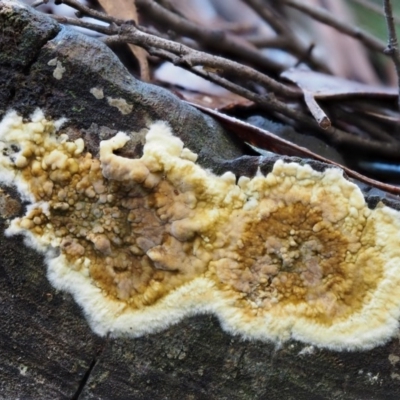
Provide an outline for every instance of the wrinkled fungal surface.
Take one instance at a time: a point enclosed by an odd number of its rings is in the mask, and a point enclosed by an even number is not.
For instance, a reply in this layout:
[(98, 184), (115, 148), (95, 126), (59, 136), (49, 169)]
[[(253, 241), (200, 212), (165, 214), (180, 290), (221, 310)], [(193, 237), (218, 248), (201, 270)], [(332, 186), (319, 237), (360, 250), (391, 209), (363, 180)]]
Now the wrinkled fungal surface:
[(25, 234), (27, 243), (45, 254), (49, 279), (56, 288), (70, 292), (81, 306), (93, 330), (99, 334), (138, 336), (163, 329), (187, 315), (209, 312), (216, 314), (227, 331), (249, 338), (279, 342), (293, 338), (315, 345), (335, 349), (367, 349), (383, 343), (397, 331), (400, 311), (400, 213), (381, 204), (374, 210), (369, 210), (358, 187), (343, 178), (341, 170), (332, 168), (322, 173), (300, 164), (277, 162), (268, 176), (242, 177), (237, 181), (231, 172), (218, 177), (195, 163), (197, 155), (187, 149), (164, 122), (153, 123), (147, 134), (142, 158), (129, 159), (116, 154), (130, 139), (124, 132), (100, 143), (99, 159), (87, 152), (83, 139), (72, 140), (57, 131), (61, 123), (45, 119), (38, 110), (27, 123), (14, 112), (9, 112), (0, 123), (0, 179), (3, 184), (16, 186), (23, 198), (29, 202), (25, 216), (11, 220), (7, 234)]

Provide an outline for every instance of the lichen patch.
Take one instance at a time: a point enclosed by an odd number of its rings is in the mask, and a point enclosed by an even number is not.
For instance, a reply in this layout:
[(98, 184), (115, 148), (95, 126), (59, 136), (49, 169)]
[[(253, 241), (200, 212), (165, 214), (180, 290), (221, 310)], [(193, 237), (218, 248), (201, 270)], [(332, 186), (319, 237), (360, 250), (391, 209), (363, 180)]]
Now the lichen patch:
[(107, 100), (108, 104), (113, 107), (117, 108), (120, 112), (121, 114), (126, 115), (131, 113), (133, 109), (133, 105), (127, 102), (125, 99), (121, 98), (113, 98), (109, 96), (108, 95)]
[(225, 330), (247, 337), (280, 342), (293, 337), (313, 345), (335, 349), (365, 349), (381, 344), (396, 333), (400, 311), (400, 218), (398, 212), (382, 205), (373, 210), (368, 209), (358, 187), (344, 179), (339, 169), (329, 169), (321, 173), (295, 163), (277, 162), (269, 175), (237, 179), (231, 172), (218, 177), (196, 164), (197, 156), (183, 145), (166, 124), (159, 122), (152, 125), (147, 135), (142, 158), (129, 159), (116, 154), (130, 139), (124, 132), (100, 143), (99, 159), (88, 152), (82, 139), (71, 140), (65, 135), (57, 133), (57, 124), (45, 119), (38, 111), (28, 123), (12, 111), (0, 123), (0, 170), (3, 183), (16, 185), (23, 198), (31, 203), (24, 216), (13, 220), (7, 233), (24, 233), (29, 244), (46, 254), (49, 280), (58, 288), (69, 291), (82, 307), (92, 328), (100, 334), (137, 336), (162, 329), (188, 315), (209, 312), (218, 315)]
[(53, 77), (58, 80), (61, 80), (63, 75), (66, 70), (66, 69), (62, 64), (57, 58), (53, 58), (55, 59), (51, 59), (47, 64), (50, 66), (54, 66), (56, 67), (53, 72)]
[(99, 100), (104, 98), (104, 93), (102, 88), (94, 87), (90, 89), (90, 93), (97, 99)]

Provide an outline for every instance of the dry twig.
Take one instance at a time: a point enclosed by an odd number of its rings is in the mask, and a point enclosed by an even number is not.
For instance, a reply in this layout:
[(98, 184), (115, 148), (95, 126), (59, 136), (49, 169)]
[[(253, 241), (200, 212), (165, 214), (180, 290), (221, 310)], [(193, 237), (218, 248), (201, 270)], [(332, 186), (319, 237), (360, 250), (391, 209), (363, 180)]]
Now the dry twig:
[(257, 83), (277, 95), (284, 96), (288, 98), (299, 98), (302, 96), (300, 91), (283, 84), (256, 70), (234, 61), (218, 56), (214, 56), (204, 52), (197, 51), (179, 43), (146, 33), (144, 29), (129, 24), (125, 21), (111, 17), (97, 11), (91, 9), (74, 0), (62, 0), (63, 3), (75, 8), (85, 15), (98, 19), (112, 23), (109, 27), (102, 26), (64, 17), (58, 18), (59, 21), (95, 30), (111, 36), (103, 40), (107, 43), (126, 42), (142, 46), (149, 51), (155, 48), (161, 49), (180, 57), (175, 59), (175, 64), (192, 69), (197, 66), (201, 66), (210, 68), (241, 77), (251, 82)]
[(367, 32), (357, 27), (355, 27), (339, 20), (326, 10), (320, 7), (312, 7), (297, 0), (282, 0), (282, 3), (303, 13), (311, 17), (316, 20), (332, 27), (340, 32), (357, 39), (363, 43), (369, 49), (383, 53), (386, 47), (386, 44)]
[[(284, 22), (275, 11), (267, 7), (266, 7), (264, 2), (260, 0), (243, 0), (250, 7), (265, 21), (271, 26), (278, 35), (277, 39), (279, 39), (279, 47), (286, 50), (290, 53), (299, 58), (303, 62), (308, 64), (317, 70), (323, 72), (330, 72), (326, 64), (314, 57), (310, 51), (310, 47), (313, 47), (313, 43), (306, 45), (301, 42), (288, 24)], [(268, 47), (272, 47), (270, 43)]]
[[(241, 58), (257, 67), (264, 63), (263, 73), (251, 67), (232, 60), (203, 51), (204, 47), (227, 54), (227, 47), (231, 46), (229, 54), (234, 55), (242, 49), (243, 44), (232, 43), (232, 37), (223, 34), (219, 31), (207, 30), (151, 0), (136, 0), (137, 4), (152, 21), (157, 21), (160, 27), (172, 29), (176, 34), (191, 38), (190, 46), (173, 40), (167, 32), (160, 33), (149, 27), (138, 26), (131, 21), (126, 21), (112, 17), (91, 9), (74, 0), (60, 1), (78, 10), (80, 17), (84, 15), (103, 21), (108, 22), (109, 26), (102, 26), (77, 19), (54, 16), (59, 22), (80, 26), (100, 32), (107, 36), (102, 40), (107, 44), (116, 43), (130, 43), (144, 48), (152, 55), (169, 61), (222, 86), (231, 91), (253, 101), (268, 114), (274, 114), (309, 131), (318, 132), (337, 145), (360, 149), (369, 154), (375, 154), (393, 159), (399, 159), (400, 149), (400, 141), (383, 133), (374, 124), (370, 124), (355, 118), (353, 128), (348, 124), (352, 121), (333, 121), (334, 125), (350, 128), (348, 132), (329, 125), (324, 131), (311, 116), (305, 106), (302, 92), (298, 89), (272, 78), (280, 67), (259, 52), (254, 48), (244, 46), (246, 50)], [(370, 35), (340, 22), (330, 15), (324, 15), (319, 8), (311, 12), (296, 0), (283, 0), (284, 4), (299, 9), (319, 21), (325, 22), (344, 33), (357, 38), (369, 47), (382, 53), (386, 45)], [(289, 29), (283, 29), (287, 24), (282, 21), (273, 25), (278, 35), (276, 44), (288, 49), (287, 40), (293, 35)], [(256, 0), (244, 0), (257, 11), (260, 3)], [(335, 100), (331, 100), (328, 108), (337, 107)], [(296, 50), (291, 50), (300, 54), (300, 47), (295, 43)], [(273, 14), (268, 15), (264, 13), (264, 19), (269, 20)], [(312, 53), (307, 61), (311, 66)]]
[(254, 49), (251, 45), (247, 46), (238, 40), (234, 40), (234, 36), (228, 36), (224, 31), (208, 29), (184, 18), (168, 10), (152, 0), (135, 0), (139, 11), (145, 12), (147, 16), (152, 18), (156, 22), (161, 23), (169, 29), (179, 34), (190, 37), (194, 39), (204, 46), (213, 50), (223, 51), (244, 61), (247, 61), (262, 69), (267, 69), (278, 73), (284, 69), (283, 65), (266, 57), (256, 49)]
[(399, 90), (398, 103), (399, 111), (400, 109), (400, 53), (398, 45), (398, 41), (396, 31), (393, 15), (392, 5), (390, 0), (384, 0), (384, 9), (388, 30), (388, 44), (386, 50), (385, 48), (385, 53), (389, 55), (392, 59), (396, 70)]

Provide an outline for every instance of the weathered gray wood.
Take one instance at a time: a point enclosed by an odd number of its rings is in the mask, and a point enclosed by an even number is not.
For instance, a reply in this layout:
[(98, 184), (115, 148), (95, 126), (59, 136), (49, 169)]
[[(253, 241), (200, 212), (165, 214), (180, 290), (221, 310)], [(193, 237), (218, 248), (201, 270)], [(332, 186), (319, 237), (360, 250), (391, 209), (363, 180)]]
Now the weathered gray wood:
[[(390, 343), (367, 352), (336, 352), (311, 348), (297, 342), (289, 342), (279, 348), (267, 343), (245, 341), (222, 332), (216, 317), (202, 316), (189, 318), (163, 332), (138, 339), (115, 339), (99, 338), (92, 333), (79, 308), (69, 294), (56, 292), (48, 282), (42, 257), (24, 245), (20, 237), (6, 238), (3, 233), (9, 218), (21, 213), (18, 196), (11, 188), (2, 188), (0, 198), (0, 399), (11, 399), (171, 399), (400, 399), (400, 338), (394, 338)], [(256, 163), (254, 159), (244, 157), (240, 163), (227, 161), (243, 156), (243, 148), (209, 117), (190, 107), (165, 90), (136, 81), (105, 46), (70, 29), (62, 27), (43, 15), (9, 0), (0, 0), (0, 116), (11, 107), (27, 116), (38, 106), (54, 118), (69, 117), (68, 127), (87, 130), (86, 140), (92, 140), (91, 147), (94, 152), (99, 140), (94, 134), (92, 123), (103, 129), (138, 131), (150, 121), (166, 119), (189, 148), (201, 154), (200, 164), (220, 172), (233, 165), (245, 173), (253, 174)], [(122, 97), (134, 105), (135, 112), (126, 115), (90, 94), (90, 88), (102, 86), (114, 98)], [(47, 63), (57, 56), (66, 70), (60, 80), (53, 78), (54, 67)], [(136, 141), (131, 147), (132, 154), (140, 152), (141, 135), (135, 135)]]

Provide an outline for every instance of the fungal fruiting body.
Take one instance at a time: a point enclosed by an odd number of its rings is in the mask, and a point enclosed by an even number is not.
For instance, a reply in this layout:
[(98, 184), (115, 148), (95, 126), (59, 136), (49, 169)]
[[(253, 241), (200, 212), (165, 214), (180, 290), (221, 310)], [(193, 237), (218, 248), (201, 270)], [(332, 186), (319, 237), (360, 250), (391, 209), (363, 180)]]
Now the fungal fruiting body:
[(196, 155), (184, 146), (164, 122), (153, 123), (148, 132), (142, 158), (131, 159), (115, 154), (130, 139), (124, 132), (101, 142), (98, 158), (86, 151), (83, 139), (71, 140), (64, 134), (57, 134), (58, 124), (44, 118), (42, 112), (36, 112), (27, 123), (13, 111), (5, 116), (0, 125), (0, 175), (3, 184), (15, 184), (22, 197), (30, 203), (24, 216), (11, 221), (7, 234), (24, 233), (28, 243), (46, 255), (49, 279), (56, 288), (68, 291), (81, 306), (93, 330), (99, 334), (136, 336), (161, 330), (189, 315), (208, 312), (218, 316), (224, 329), (244, 337), (279, 342), (294, 338), (313, 345), (335, 349), (367, 349), (383, 343), (397, 332), (400, 312), (400, 213), (381, 204), (372, 211), (368, 208), (358, 187), (342, 177), (342, 170), (332, 168), (318, 173), (309, 166), (278, 161), (267, 176), (242, 177), (237, 181), (232, 173), (217, 176), (196, 164)]

